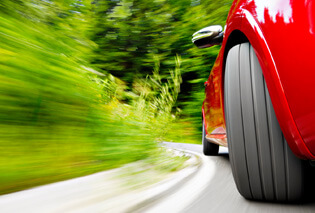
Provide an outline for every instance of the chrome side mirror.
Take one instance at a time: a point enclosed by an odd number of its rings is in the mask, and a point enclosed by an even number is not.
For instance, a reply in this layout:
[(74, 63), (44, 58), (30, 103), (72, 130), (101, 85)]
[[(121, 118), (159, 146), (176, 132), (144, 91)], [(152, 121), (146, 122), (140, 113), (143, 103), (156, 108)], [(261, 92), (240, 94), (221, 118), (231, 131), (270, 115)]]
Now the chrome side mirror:
[(196, 32), (192, 35), (192, 42), (199, 48), (205, 48), (210, 47), (215, 45), (219, 45), (222, 43), (223, 39), (223, 34), (224, 34), (222, 26), (218, 25), (214, 25), (202, 29)]

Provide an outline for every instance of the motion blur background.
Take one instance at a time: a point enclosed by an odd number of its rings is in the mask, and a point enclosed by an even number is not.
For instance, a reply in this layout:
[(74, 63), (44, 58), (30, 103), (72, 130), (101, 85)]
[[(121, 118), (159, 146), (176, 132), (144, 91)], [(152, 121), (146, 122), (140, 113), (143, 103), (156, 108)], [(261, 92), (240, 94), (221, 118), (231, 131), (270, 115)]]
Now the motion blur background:
[(140, 160), (145, 160), (158, 164), (162, 170), (176, 170), (181, 164), (181, 160), (167, 155), (159, 146), (159, 141), (167, 141), (197, 143), (201, 140), (201, 107), (204, 96), (204, 83), (207, 79), (220, 47), (196, 49), (191, 42), (191, 36), (195, 31), (212, 24), (224, 25), (232, 0), (57, 0), (0, 0), (0, 114), (0, 195), (38, 185), (66, 179), (118, 167), (124, 164)]

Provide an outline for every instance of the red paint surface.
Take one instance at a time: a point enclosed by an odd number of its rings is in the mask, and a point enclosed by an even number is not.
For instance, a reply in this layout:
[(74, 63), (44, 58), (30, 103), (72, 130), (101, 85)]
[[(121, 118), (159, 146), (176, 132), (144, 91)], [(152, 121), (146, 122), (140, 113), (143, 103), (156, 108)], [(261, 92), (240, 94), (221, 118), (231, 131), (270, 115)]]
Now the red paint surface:
[(284, 135), (287, 140), (289, 145), (294, 153), (301, 158), (314, 159), (315, 149), (315, 67), (313, 59), (313, 52), (315, 49), (315, 17), (315, 2), (310, 0), (302, 1), (279, 0), (275, 1), (255, 0), (235, 1), (232, 6), (227, 22), (227, 26), (221, 50), (215, 63), (208, 80), (209, 84), (206, 89), (206, 98), (203, 105), (205, 119), (207, 124), (207, 132), (210, 133), (218, 127), (224, 127), (223, 96), (223, 81), (222, 79), (224, 67), (224, 53), (229, 36), (234, 30), (238, 30), (245, 34), (251, 44), (254, 48), (260, 62), (267, 85), (278, 120)]
[[(223, 107), (222, 82), (222, 69), (224, 61), (224, 48), (226, 44), (226, 35), (225, 37), (221, 49), (213, 67), (210, 74), (205, 90), (206, 97), (203, 103), (203, 114), (205, 122), (206, 131), (207, 137), (212, 138), (216, 138), (214, 130), (218, 128), (224, 128), (225, 130), (225, 125)], [(241, 26), (241, 15), (242, 17), (241, 11), (242, 5), (241, 7), (243, 1), (235, 1), (232, 5), (226, 24), (227, 24), (225, 35), (230, 34), (234, 30), (239, 30)], [(222, 138), (222, 132), (218, 137)]]

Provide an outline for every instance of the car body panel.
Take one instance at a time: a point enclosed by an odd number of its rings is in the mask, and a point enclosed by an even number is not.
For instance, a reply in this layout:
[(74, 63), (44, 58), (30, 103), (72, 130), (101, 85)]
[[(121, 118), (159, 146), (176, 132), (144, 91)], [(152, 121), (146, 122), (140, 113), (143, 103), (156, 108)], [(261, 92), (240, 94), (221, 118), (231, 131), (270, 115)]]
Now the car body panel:
[[(232, 7), (227, 21), (227, 25), (225, 35), (220, 52), (208, 80), (208, 85), (206, 88), (206, 97), (203, 107), (203, 111), (207, 126), (207, 137), (212, 138), (216, 138), (219, 134), (214, 134), (220, 127), (225, 128), (224, 122), (223, 97), (223, 81), (225, 57), (228, 50), (227, 44), (230, 36), (233, 31), (238, 30), (243, 33), (254, 48), (262, 69), (271, 98), (280, 126), (287, 141), (291, 149), (298, 157), (306, 159), (315, 159), (315, 121), (315, 84), (313, 83), (315, 78), (315, 67), (312, 58), (312, 53), (315, 48), (315, 20), (312, 12), (315, 9), (313, 1), (297, 1), (281, 0), (275, 1), (249, 0), (247, 1), (236, 1)], [(221, 137), (223, 133), (221, 128)]]
[[(206, 138), (210, 141), (218, 144), (227, 146), (226, 137), (224, 116), (223, 107), (222, 84), (222, 67), (224, 67), (224, 49), (226, 42), (226, 37), (225, 35), (222, 45), (222, 47), (211, 71), (208, 79), (205, 83), (205, 99), (203, 103), (202, 110), (203, 118), (205, 126), (206, 134)], [(239, 1), (234, 1), (231, 7), (229, 15), (227, 19), (227, 24), (225, 32), (226, 36), (234, 30), (240, 30), (242, 17), (242, 12), (241, 8), (245, 1), (241, 0)], [(216, 142), (219, 138), (220, 143)]]

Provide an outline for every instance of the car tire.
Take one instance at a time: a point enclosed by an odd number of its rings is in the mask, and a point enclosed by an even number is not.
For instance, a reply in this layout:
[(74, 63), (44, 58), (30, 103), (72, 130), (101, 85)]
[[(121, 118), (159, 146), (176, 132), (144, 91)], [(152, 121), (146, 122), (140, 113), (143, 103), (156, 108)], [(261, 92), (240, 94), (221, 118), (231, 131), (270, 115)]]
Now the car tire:
[(299, 200), (303, 194), (304, 173), (302, 160), (298, 159), (289, 148), (280, 128), (276, 117), (258, 59), (252, 46), (248, 43), (243, 43), (232, 48), (229, 52), (227, 57), (224, 78), (224, 101), (226, 125), (229, 153), (233, 176), (238, 190), (242, 196), (248, 199), (258, 200), (277, 201), (285, 202)]
[(203, 151), (204, 155), (209, 156), (213, 156), (218, 155), (219, 149), (219, 145), (209, 142), (206, 138), (206, 134), (204, 122), (202, 122), (202, 137)]

